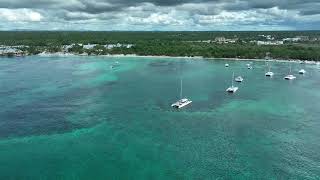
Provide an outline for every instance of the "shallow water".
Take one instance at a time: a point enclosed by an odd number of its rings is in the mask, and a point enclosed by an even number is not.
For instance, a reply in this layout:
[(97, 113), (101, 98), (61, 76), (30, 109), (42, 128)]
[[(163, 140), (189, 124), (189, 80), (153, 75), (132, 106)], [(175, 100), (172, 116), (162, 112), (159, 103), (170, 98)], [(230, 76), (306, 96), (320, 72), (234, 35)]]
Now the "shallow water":
[[(265, 78), (265, 62), (253, 62), (254, 69), (248, 70), (245, 61), (204, 60), (126, 57), (119, 58), (103, 57), (32, 57), (12, 59), (0, 58), (0, 179), (320, 179), (320, 91), (320, 71), (313, 65), (292, 64), (292, 68), (297, 77), (295, 81), (286, 81), (282, 79), (289, 72), (289, 64), (272, 62), (272, 70), (276, 75), (272, 78)], [(192, 105), (182, 110), (174, 110), (169, 106), (179, 98), (180, 78), (183, 78), (183, 95), (193, 101)], [(231, 96), (224, 91), (231, 83), (232, 71), (246, 79), (239, 85), (239, 91)], [(296, 73), (302, 68), (307, 69), (307, 74), (302, 76)], [(110, 68), (118, 60), (119, 66)], [(229, 69), (224, 67), (224, 63), (230, 63)]]

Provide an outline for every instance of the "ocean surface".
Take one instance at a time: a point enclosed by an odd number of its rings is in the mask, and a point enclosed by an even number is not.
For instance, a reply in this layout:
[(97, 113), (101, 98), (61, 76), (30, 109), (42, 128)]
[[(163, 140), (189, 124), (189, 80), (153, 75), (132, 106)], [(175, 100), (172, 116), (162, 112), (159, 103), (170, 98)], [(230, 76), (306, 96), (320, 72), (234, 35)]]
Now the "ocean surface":
[[(121, 57), (44, 57), (32, 56), (23, 58), (0, 58), (0, 179), (46, 180), (59, 179), (102, 179), (136, 179), (140, 180), (165, 179), (320, 179), (320, 70), (314, 65), (291, 63), (292, 71), (298, 78), (293, 81), (286, 81), (282, 78), (289, 72), (290, 63), (270, 62), (275, 75), (272, 79), (264, 76), (266, 69), (265, 62), (251, 62), (254, 68), (250, 71), (246, 67), (247, 61), (234, 61), (193, 59)], [(172, 109), (170, 105), (180, 98), (180, 79), (183, 79), (183, 96), (193, 100), (193, 104), (181, 110)], [(228, 94), (225, 90), (231, 85), (232, 72), (245, 78), (242, 84), (236, 84), (240, 88), (236, 94)], [(297, 73), (303, 67), (307, 72), (304, 76)], [(224, 63), (229, 63), (231, 67), (225, 68)]]

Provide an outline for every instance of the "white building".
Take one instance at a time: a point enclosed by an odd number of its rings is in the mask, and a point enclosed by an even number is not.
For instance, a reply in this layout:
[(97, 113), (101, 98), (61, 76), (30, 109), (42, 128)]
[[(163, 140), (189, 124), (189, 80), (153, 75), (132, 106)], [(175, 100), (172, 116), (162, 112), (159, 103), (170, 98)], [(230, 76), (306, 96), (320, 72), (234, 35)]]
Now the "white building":
[(284, 38), (283, 41), (290, 42), (297, 42), (301, 40), (299, 37), (294, 37), (296, 38)]
[(285, 43), (282, 41), (257, 41), (257, 45), (282, 45)]
[(92, 49), (96, 46), (98, 45), (96, 44), (86, 44), (88, 45), (83, 45), (83, 48), (86, 49)]

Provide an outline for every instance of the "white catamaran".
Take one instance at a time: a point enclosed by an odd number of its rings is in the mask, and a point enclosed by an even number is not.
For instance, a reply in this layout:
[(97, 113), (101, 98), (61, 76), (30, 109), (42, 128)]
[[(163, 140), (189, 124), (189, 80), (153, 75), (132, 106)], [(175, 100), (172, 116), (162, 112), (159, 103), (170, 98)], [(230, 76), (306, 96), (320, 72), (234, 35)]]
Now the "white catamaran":
[(180, 100), (171, 105), (172, 107), (177, 108), (179, 109), (184, 107), (192, 103), (192, 101), (186, 98), (182, 98), (182, 94), (183, 82), (181, 78), (180, 89)]
[(296, 79), (296, 77), (290, 73), (292, 72), (291, 63), (290, 65), (290, 70), (289, 75), (285, 76), (285, 78), (283, 79), (288, 80), (292, 80)]
[(268, 72), (265, 73), (265, 76), (269, 77), (273, 77), (274, 75), (274, 74), (271, 70), (271, 66), (269, 65), (268, 64), (269, 68)]
[(233, 82), (234, 80), (234, 74), (233, 72), (232, 81), (232, 86), (227, 89), (226, 91), (230, 93), (235, 93), (238, 89), (238, 87), (235, 87)]

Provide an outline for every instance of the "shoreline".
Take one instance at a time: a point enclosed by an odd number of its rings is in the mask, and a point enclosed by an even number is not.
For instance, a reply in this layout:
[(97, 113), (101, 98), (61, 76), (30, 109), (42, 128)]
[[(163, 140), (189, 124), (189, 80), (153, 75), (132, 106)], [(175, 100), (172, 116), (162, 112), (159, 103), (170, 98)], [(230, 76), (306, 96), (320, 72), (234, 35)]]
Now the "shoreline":
[[(148, 55), (124, 54), (118, 54), (98, 55), (79, 54), (67, 53), (60, 52), (56, 53), (50, 53), (44, 52), (36, 55), (32, 55), (30, 56), (50, 57), (73, 57), (71, 56), (78, 57), (112, 57), (119, 58), (123, 57), (148, 58), (161, 58), (168, 59), (166, 58), (183, 59), (191, 59), (195, 60), (199, 59), (206, 60), (219, 60), (238, 61), (255, 61), (262, 62), (266, 61), (271, 62), (285, 62), (311, 64), (320, 64), (320, 62), (315, 61), (301, 60), (295, 60), (275, 59), (268, 59), (270, 60), (261, 59), (233, 58), (207, 58), (200, 56), (191, 57), (185, 56), (169, 56), (161, 55), (163, 56), (152, 55)], [(31, 55), (26, 55), (29, 56)]]

